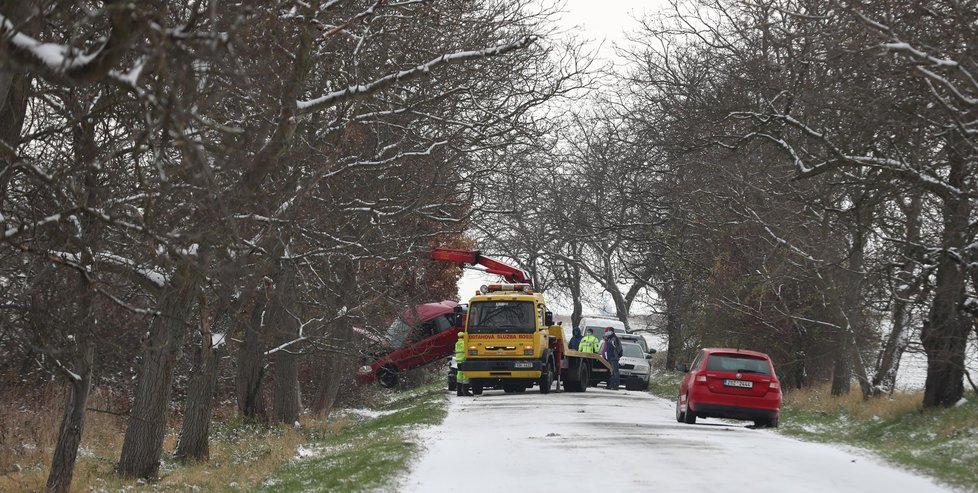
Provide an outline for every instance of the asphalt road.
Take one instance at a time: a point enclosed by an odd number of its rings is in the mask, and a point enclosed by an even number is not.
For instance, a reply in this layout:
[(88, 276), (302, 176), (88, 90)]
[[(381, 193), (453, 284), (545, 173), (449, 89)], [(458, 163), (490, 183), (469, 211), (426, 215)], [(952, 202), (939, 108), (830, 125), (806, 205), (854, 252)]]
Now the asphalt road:
[(861, 451), (791, 439), (772, 431), (746, 428), (751, 423), (703, 419), (693, 426), (675, 422), (673, 403), (642, 392), (611, 391), (593, 388), (584, 393), (553, 393), (543, 396), (534, 389), (524, 394), (505, 394), (501, 391), (488, 391), (477, 397), (451, 397), (449, 413), (442, 425), (421, 432), (425, 448), (407, 475), (392, 490), (402, 492), (482, 492), (505, 493), (532, 492), (714, 492), (733, 493), (796, 492), (921, 493), (952, 490), (900, 469)]

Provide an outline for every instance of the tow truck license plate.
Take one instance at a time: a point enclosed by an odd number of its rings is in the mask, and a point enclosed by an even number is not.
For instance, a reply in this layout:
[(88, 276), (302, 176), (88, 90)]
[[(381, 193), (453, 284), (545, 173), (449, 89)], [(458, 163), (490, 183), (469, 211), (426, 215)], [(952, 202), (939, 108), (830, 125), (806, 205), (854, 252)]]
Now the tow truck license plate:
[(748, 381), (738, 380), (724, 379), (724, 385), (726, 386), (746, 388), (752, 388), (752, 383), (754, 382)]
[(533, 363), (528, 361), (524, 362), (516, 362), (514, 366), (516, 368), (531, 368), (533, 367)]

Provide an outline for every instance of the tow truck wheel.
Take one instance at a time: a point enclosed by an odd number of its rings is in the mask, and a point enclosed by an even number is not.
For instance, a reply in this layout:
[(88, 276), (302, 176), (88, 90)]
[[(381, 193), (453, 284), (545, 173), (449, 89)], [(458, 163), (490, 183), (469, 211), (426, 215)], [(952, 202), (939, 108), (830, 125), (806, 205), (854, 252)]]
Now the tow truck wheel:
[(590, 366), (586, 363), (582, 361), (580, 367), (580, 391), (582, 392), (586, 391), (589, 385), (590, 375)]
[(377, 371), (376, 377), (378, 384), (385, 388), (393, 388), (397, 386), (399, 379), (397, 371), (389, 367), (384, 367)]
[(539, 381), (540, 391), (541, 394), (548, 394), (550, 391), (553, 383), (554, 377), (554, 373), (553, 366), (552, 362), (548, 362), (546, 370), (541, 376)]

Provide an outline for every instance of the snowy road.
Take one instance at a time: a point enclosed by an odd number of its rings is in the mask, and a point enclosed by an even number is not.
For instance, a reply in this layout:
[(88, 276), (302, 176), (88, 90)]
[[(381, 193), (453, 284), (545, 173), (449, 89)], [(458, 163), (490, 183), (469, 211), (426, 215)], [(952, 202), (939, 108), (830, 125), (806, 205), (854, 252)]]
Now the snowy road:
[(921, 477), (885, 465), (870, 456), (830, 446), (793, 440), (768, 430), (752, 430), (739, 423), (708, 419), (691, 426), (675, 422), (673, 403), (639, 392), (616, 392), (592, 388), (585, 393), (505, 394), (501, 391), (487, 391), (482, 397), (453, 397), (444, 423), (423, 433), (426, 450), (397, 487), (397, 492), (475, 492), (512, 493), (553, 491), (580, 492), (676, 492), (721, 491), (725, 493), (796, 492), (920, 493), (949, 490)]

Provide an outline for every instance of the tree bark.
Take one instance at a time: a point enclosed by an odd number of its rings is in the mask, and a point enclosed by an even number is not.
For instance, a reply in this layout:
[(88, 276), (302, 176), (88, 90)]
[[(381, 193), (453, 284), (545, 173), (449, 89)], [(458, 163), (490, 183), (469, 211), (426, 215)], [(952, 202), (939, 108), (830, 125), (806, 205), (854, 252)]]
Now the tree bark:
[[(237, 400), (239, 413), (248, 421), (263, 423), (268, 423), (268, 413), (262, 390), (262, 383), (264, 375), (264, 353), (266, 349), (265, 334), (263, 323), (266, 315), (267, 301), (259, 298), (255, 303), (250, 319), (245, 328), (244, 340), (239, 350), (238, 365), (236, 379)], [(262, 297), (262, 292), (256, 295)]]
[(860, 386), (861, 393), (864, 399), (868, 398), (872, 392), (858, 343), (858, 336), (865, 328), (865, 321), (863, 301), (864, 267), (865, 255), (864, 220), (863, 215), (867, 212), (862, 204), (864, 197), (859, 197), (854, 201), (858, 204), (855, 211), (856, 218), (853, 230), (852, 250), (849, 257), (848, 267), (843, 278), (843, 307), (845, 319), (845, 336), (848, 341), (848, 355), (850, 374), (854, 373)]
[(852, 374), (850, 362), (850, 338), (844, 334), (840, 334), (840, 340), (837, 344), (835, 354), (831, 385), (831, 395), (836, 396), (844, 395), (849, 393), (851, 389), (851, 382)]
[[(322, 370), (320, 385), (311, 407), (314, 414), (327, 417), (336, 402), (337, 396), (341, 388), (349, 382), (356, 363), (355, 357), (348, 349), (352, 347), (353, 335), (352, 323), (348, 315), (339, 316), (330, 339), (330, 351)], [(355, 276), (351, 265), (337, 266), (337, 287), (354, 284)], [(349, 306), (348, 293), (343, 289), (338, 289), (338, 293), (334, 299), (331, 309), (338, 312)]]
[[(944, 249), (938, 262), (933, 299), (928, 319), (921, 330), (921, 338), (927, 357), (927, 375), (925, 383), (923, 406), (928, 407), (951, 407), (963, 396), (964, 361), (968, 335), (972, 329), (972, 319), (962, 312), (966, 289), (966, 267), (961, 261), (960, 256), (968, 244), (968, 230), (971, 207), (968, 197), (945, 197), (942, 209), (944, 226), (942, 245)], [(967, 167), (958, 147), (962, 139), (952, 137), (948, 150), (948, 162), (950, 166), (948, 181), (951, 186), (964, 188), (964, 182), (967, 177)]]
[(52, 459), (52, 463), (46, 486), (48, 492), (65, 492), (69, 491), (78, 450), (84, 430), (87, 402), (91, 386), (91, 380), (95, 345), (90, 336), (84, 336), (84, 341), (80, 343), (78, 357), (73, 368), (80, 379), (69, 378), (69, 391), (62, 420), (59, 431), (57, 444)]
[[(19, 145), (23, 123), (26, 115), (26, 110), (31, 78), (26, 70), (15, 66), (7, 61), (0, 60), (0, 140), (15, 150)], [(21, 25), (31, 15), (32, 2), (4, 2), (0, 9), (0, 13), (22, 29), (27, 34), (32, 34), (33, 28), (39, 21), (31, 20), (28, 26)], [(9, 158), (0, 151), (0, 163), (5, 164), (9, 163)], [(6, 187), (0, 187), (0, 190), (6, 190)], [(7, 167), (2, 166), (0, 172)]]
[(182, 259), (171, 285), (162, 296), (158, 315), (151, 321), (148, 339), (144, 343), (143, 363), (117, 470), (120, 475), (131, 478), (149, 478), (157, 476), (167, 424), (167, 415), (172, 389), (173, 366), (187, 331), (187, 319), (200, 283), (200, 275), (191, 261)]
[(567, 268), (570, 273), (568, 286), (571, 294), (572, 302), (572, 311), (571, 318), (572, 328), (580, 326), (580, 322), (583, 317), (583, 312), (582, 291), (580, 269), (576, 266), (571, 266)]
[[(274, 354), (275, 370), (275, 389), (274, 400), (275, 420), (281, 423), (291, 424), (297, 421), (301, 412), (301, 397), (298, 376), (298, 362), (296, 354), (287, 349), (278, 351)], [(288, 343), (289, 337), (285, 337), (280, 341)]]
[[(293, 344), (278, 350), (273, 355), (275, 380), (273, 405), (276, 421), (288, 424), (296, 423), (301, 412), (301, 399), (298, 375), (297, 345)], [(299, 336), (299, 322), (293, 315), (295, 294), (295, 269), (290, 263), (285, 262), (282, 266), (280, 279), (277, 283), (273, 306), (271, 310), (271, 325), (276, 328), (275, 348), (296, 340)]]
[[(90, 392), (95, 350), (95, 338), (99, 332), (98, 318), (95, 311), (95, 292), (88, 276), (79, 273), (77, 286), (79, 301), (77, 319), (80, 323), (73, 330), (77, 343), (71, 362), (70, 386), (46, 488), (50, 492), (64, 492), (69, 490), (79, 447), (84, 429), (87, 400)], [(83, 203), (90, 208), (98, 208), (100, 191), (99, 168), (92, 165), (97, 155), (94, 125), (87, 119), (82, 118), (72, 126), (72, 148), (75, 164), (84, 171)], [(94, 270), (93, 253), (98, 249), (103, 230), (102, 224), (88, 216), (81, 218), (83, 226), (78, 237), (81, 261), (89, 271)]]
[(200, 313), (200, 342), (196, 354), (193, 374), (189, 387), (180, 434), (174, 456), (179, 460), (188, 462), (209, 460), (209, 427), (212, 416), (214, 394), (218, 376), (219, 358), (213, 344), (212, 332), (210, 328), (212, 320), (207, 316), (203, 298), (199, 301)]
[(670, 369), (674, 368), (678, 361), (679, 355), (682, 349), (684, 328), (685, 324), (685, 298), (684, 285), (680, 282), (674, 280), (666, 285), (664, 292), (664, 299), (666, 303), (666, 330), (668, 339), (665, 368)]
[(348, 380), (354, 367), (355, 361), (351, 354), (346, 349), (350, 347), (353, 332), (350, 320), (344, 316), (337, 321), (331, 340), (333, 350), (328, 356), (320, 379), (321, 385), (313, 402), (312, 407), (313, 413), (324, 417), (328, 416), (335, 403), (339, 391)]

